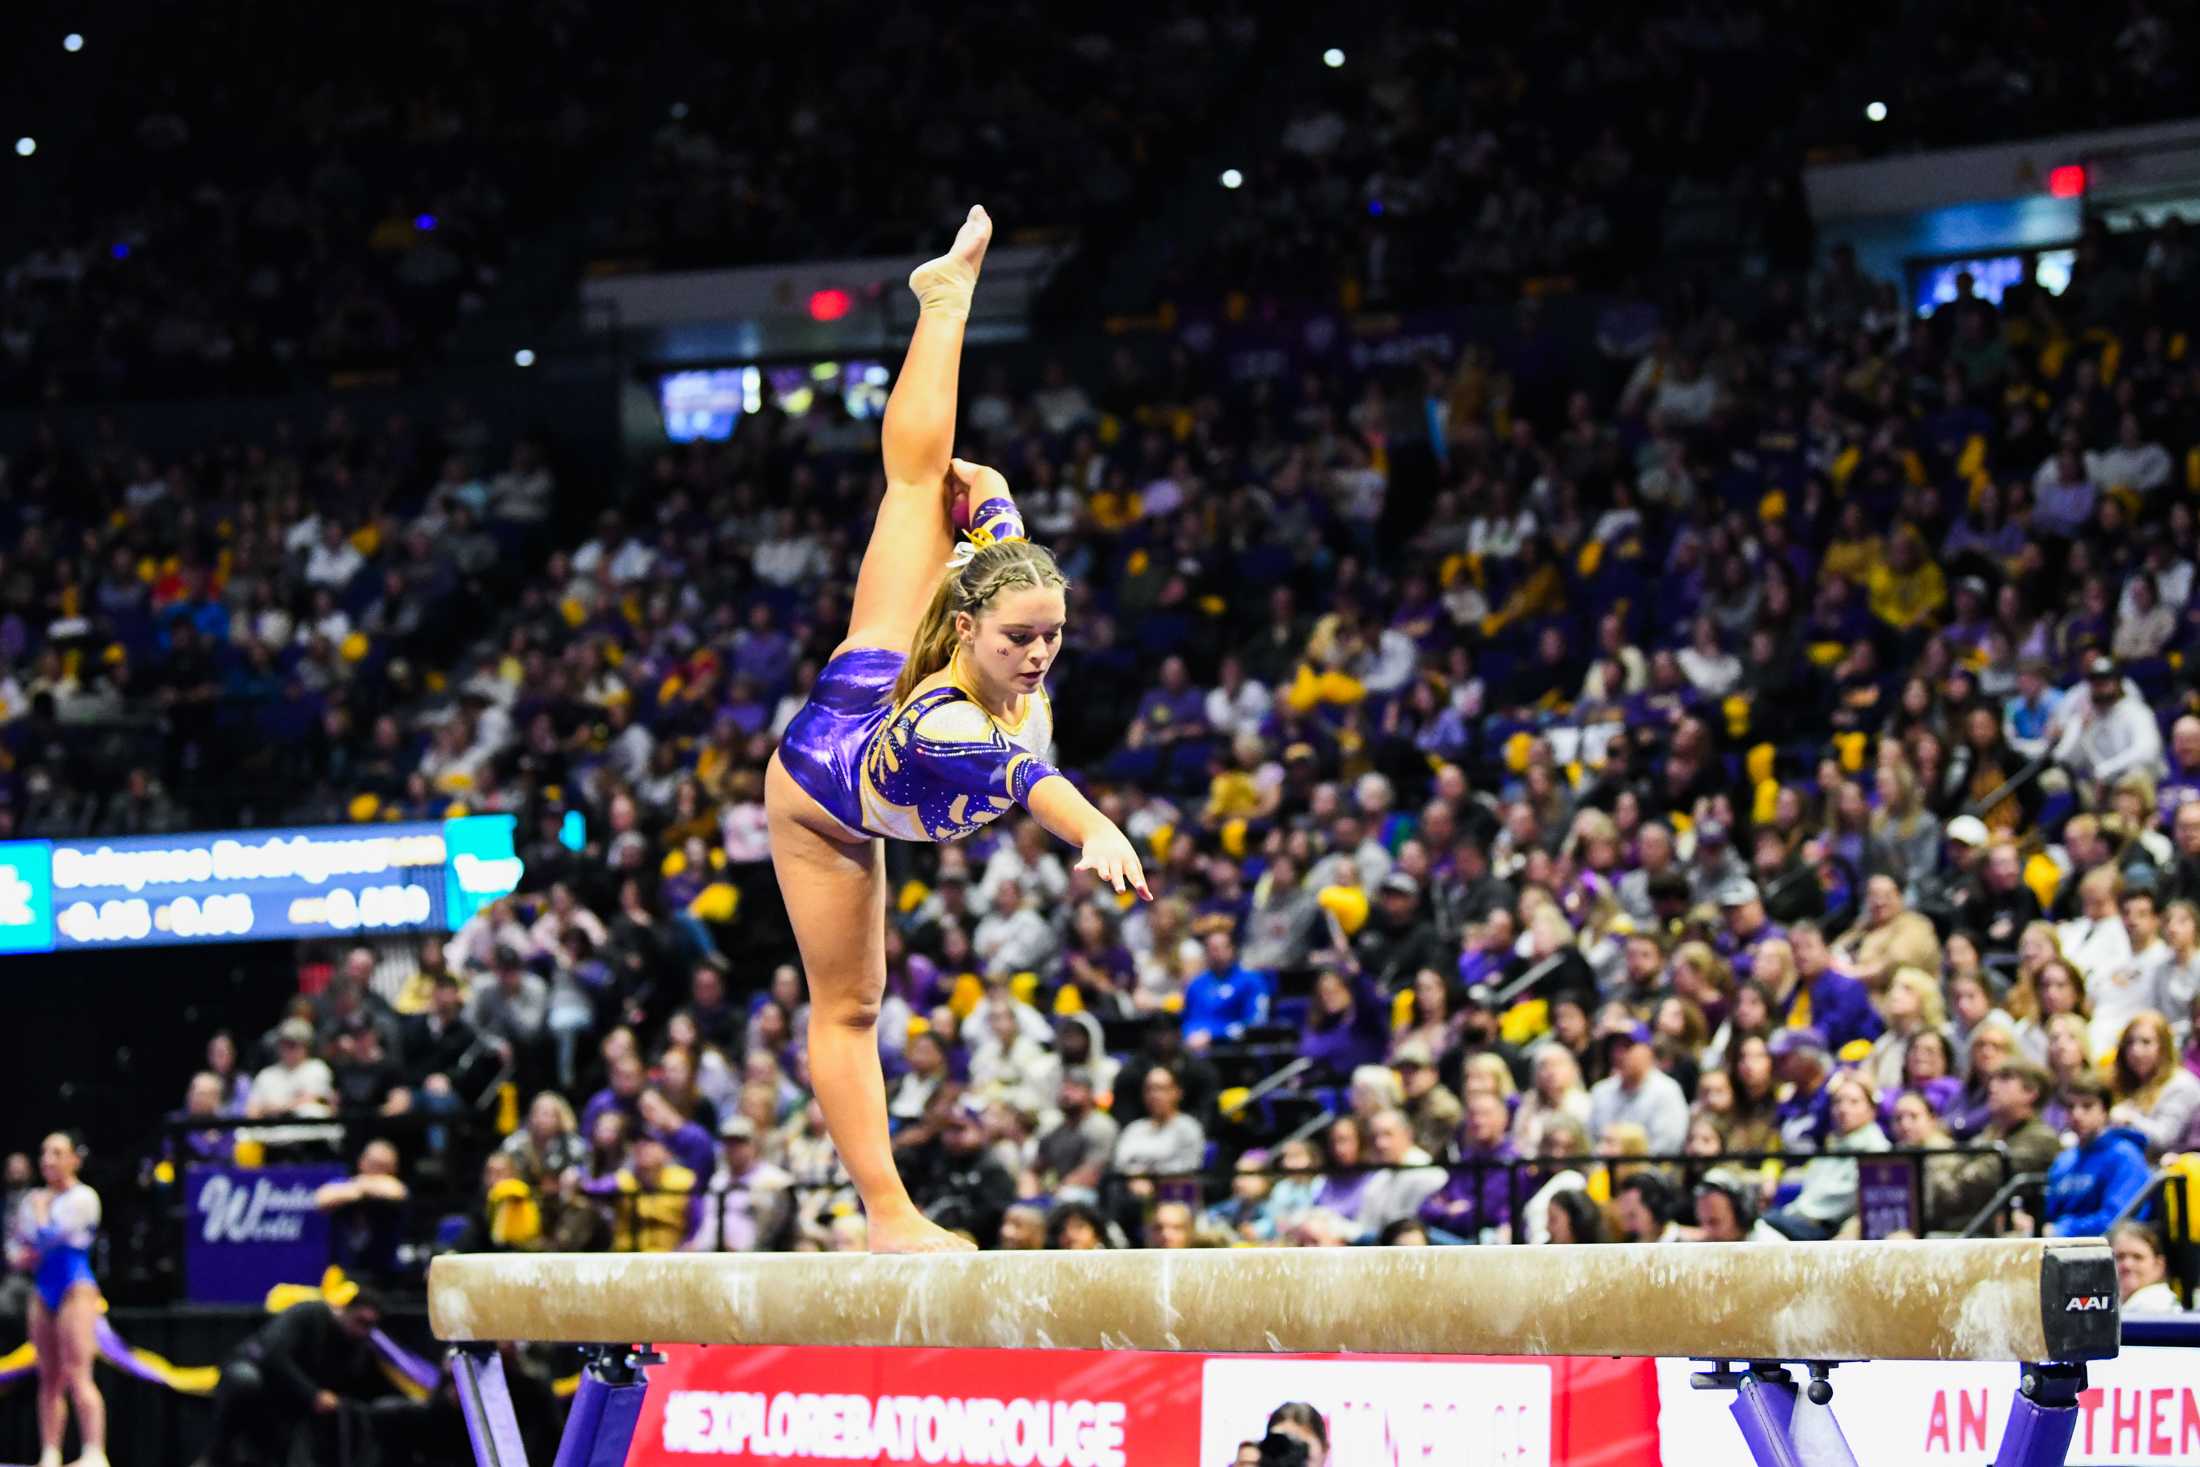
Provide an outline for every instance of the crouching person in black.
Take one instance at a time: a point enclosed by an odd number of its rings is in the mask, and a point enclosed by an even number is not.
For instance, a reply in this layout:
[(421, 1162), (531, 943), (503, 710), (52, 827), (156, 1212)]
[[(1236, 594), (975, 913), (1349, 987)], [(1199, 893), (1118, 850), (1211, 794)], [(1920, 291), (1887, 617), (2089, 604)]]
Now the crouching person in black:
[(341, 1309), (319, 1300), (300, 1303), (273, 1317), (224, 1364), (213, 1400), (213, 1433), (200, 1467), (232, 1467), (249, 1460), (275, 1467), (287, 1467), (298, 1431), (318, 1418), (334, 1418), (347, 1399), (355, 1400), (382, 1393), (383, 1385), (370, 1337), (380, 1322), (382, 1310), (377, 1295), (363, 1289)]

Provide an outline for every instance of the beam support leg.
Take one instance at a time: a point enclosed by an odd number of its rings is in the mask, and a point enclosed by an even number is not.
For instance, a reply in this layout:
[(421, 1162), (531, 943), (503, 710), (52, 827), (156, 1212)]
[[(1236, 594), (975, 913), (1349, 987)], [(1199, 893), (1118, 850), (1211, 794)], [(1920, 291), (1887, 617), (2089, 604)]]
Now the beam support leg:
[(1798, 1393), (1785, 1369), (1758, 1365), (1741, 1374), (1735, 1386), (1736, 1396), (1730, 1408), (1758, 1467), (1802, 1467), (1791, 1437)]
[(646, 1393), (645, 1365), (661, 1361), (663, 1357), (619, 1348), (599, 1350), (584, 1368), (553, 1467), (624, 1467)]
[(2086, 1366), (2079, 1364), (2028, 1364), (2022, 1367), (2023, 1375), (1995, 1461), (1995, 1467), (2063, 1467), (2075, 1431), (2080, 1393), (2087, 1388)]
[(528, 1467), (524, 1442), (516, 1420), (501, 1358), (494, 1346), (466, 1345), (452, 1349), (450, 1362), (477, 1467)]

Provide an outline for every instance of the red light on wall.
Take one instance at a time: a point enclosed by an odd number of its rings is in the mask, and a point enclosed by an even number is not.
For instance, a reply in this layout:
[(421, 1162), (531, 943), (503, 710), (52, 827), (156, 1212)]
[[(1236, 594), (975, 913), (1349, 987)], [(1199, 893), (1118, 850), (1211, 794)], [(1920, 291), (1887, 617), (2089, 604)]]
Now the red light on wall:
[(2087, 183), (2086, 169), (2081, 165), (2061, 165), (2051, 169), (2048, 176), (2048, 189), (2051, 195), (2058, 198), (2073, 198), (2081, 196), (2085, 191)]
[(847, 292), (837, 289), (824, 289), (814, 292), (809, 298), (809, 312), (815, 320), (823, 322), (837, 321), (848, 314), (852, 306), (852, 300)]

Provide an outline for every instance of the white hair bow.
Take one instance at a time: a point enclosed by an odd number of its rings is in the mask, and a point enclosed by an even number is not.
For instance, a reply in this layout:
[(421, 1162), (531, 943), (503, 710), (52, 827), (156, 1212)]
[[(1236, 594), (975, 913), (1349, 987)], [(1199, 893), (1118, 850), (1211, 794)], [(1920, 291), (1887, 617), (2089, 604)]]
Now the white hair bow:
[(959, 572), (972, 561), (980, 547), (973, 541), (965, 540), (956, 544), (947, 564), (948, 569)]

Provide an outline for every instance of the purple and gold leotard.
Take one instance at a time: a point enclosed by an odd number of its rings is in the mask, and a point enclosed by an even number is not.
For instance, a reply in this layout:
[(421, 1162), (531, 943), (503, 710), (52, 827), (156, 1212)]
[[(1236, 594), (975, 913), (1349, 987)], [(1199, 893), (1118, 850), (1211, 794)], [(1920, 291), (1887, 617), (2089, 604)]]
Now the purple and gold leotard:
[[(992, 718), (966, 689), (951, 683), (919, 693), (897, 709), (892, 689), (906, 660), (905, 653), (883, 647), (844, 650), (824, 667), (806, 704), (788, 725), (779, 748), (780, 760), (794, 781), (850, 833), (907, 841), (947, 843), (972, 834), (1018, 803), (1043, 779), (1058, 772), (1042, 758), (1054, 742), (1052, 708), (1043, 687), (1026, 698), (1024, 718), (1012, 727)], [(973, 512), (970, 540), (977, 545), (1022, 538), (1022, 524), (1011, 501), (994, 498)]]
[(795, 782), (851, 833), (909, 841), (947, 843), (970, 835), (1023, 801), (1039, 781), (1059, 772), (1040, 757), (1052, 746), (1052, 707), (1043, 689), (1027, 696), (1023, 720), (1013, 727), (994, 720), (966, 691), (952, 683), (921, 692), (897, 709), (892, 702), (892, 688), (907, 657), (888, 648), (846, 650), (826, 664), (806, 704), (788, 725), (779, 749), (781, 762)]

